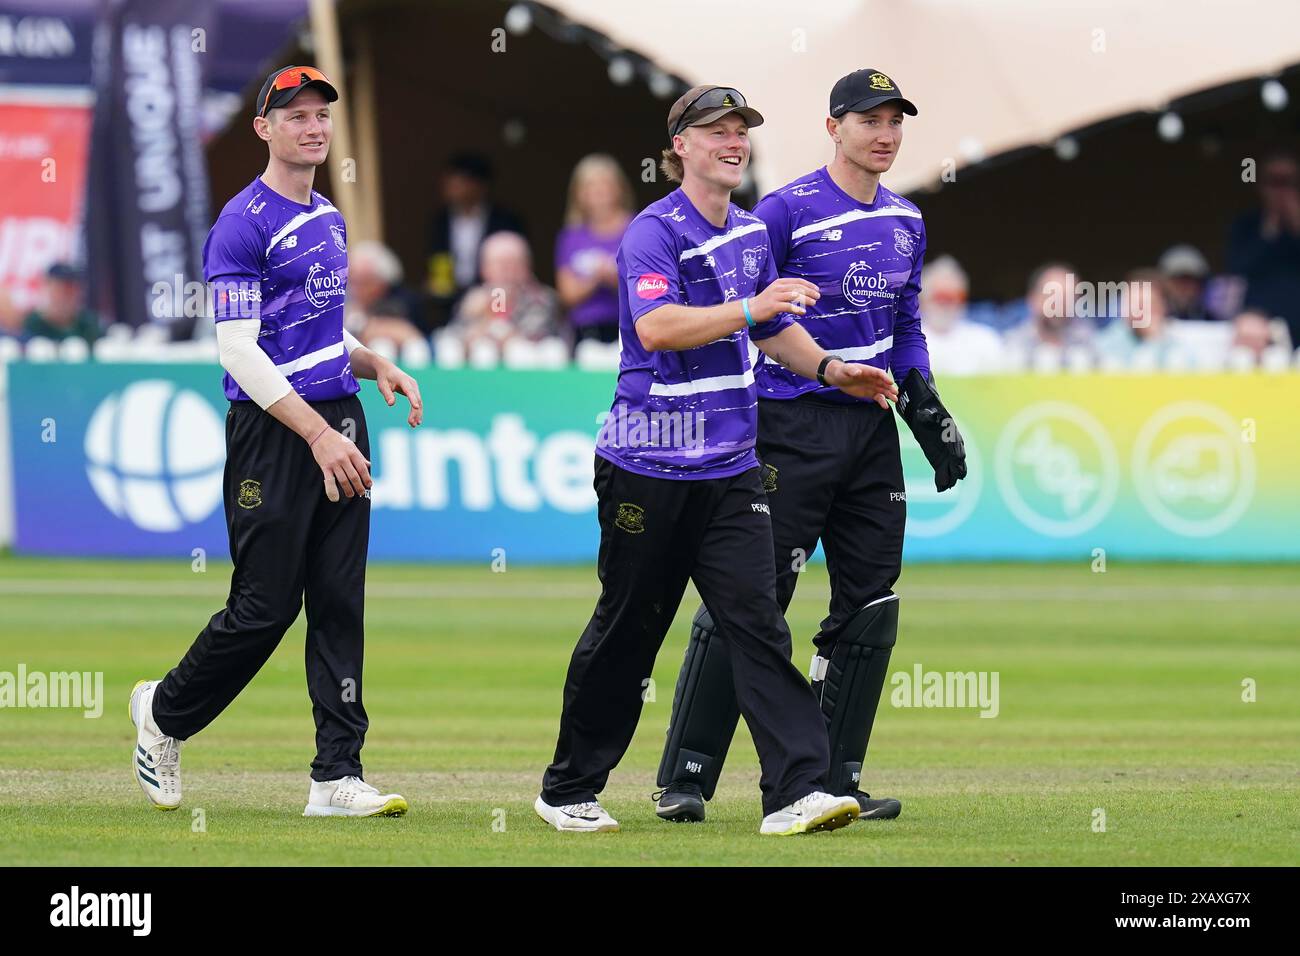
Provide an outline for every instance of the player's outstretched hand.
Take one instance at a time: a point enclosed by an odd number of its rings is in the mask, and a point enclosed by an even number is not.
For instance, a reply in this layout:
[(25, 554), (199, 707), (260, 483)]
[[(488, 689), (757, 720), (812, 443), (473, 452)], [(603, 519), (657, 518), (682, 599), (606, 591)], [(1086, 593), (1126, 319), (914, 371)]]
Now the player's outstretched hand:
[(766, 322), (783, 312), (803, 316), (806, 312), (806, 306), (816, 302), (821, 294), (817, 286), (805, 280), (796, 278), (779, 278), (766, 287), (760, 294), (754, 297), (751, 303), (751, 313), (756, 322)]
[(898, 388), (889, 373), (873, 366), (839, 361), (830, 364), (825, 373), (826, 382), (855, 397), (872, 399), (885, 410), (889, 408), (889, 401), (896, 401), (898, 397)]
[(396, 403), (395, 394), (402, 394), (408, 399), (410, 410), (407, 420), (410, 427), (415, 427), (422, 422), (423, 407), (419, 389), (414, 379), (390, 361), (386, 361), (376, 369), (376, 384), (387, 404), (391, 407)]
[(315, 459), (322, 471), (327, 498), (334, 503), (340, 500), (340, 490), (349, 498), (364, 494), (373, 484), (369, 469), (370, 463), (351, 440), (332, 428), (325, 431), (311, 447)]

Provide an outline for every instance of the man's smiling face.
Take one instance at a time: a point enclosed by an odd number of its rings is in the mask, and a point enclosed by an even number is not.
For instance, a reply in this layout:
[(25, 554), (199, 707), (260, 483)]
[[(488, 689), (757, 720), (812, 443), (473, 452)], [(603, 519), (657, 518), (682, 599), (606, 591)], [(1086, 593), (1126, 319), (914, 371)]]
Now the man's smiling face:
[(272, 156), (291, 166), (319, 166), (326, 161), (332, 130), (330, 106), (323, 93), (316, 88), (302, 89), (286, 106), (270, 110), (264, 126), (258, 122), (259, 135), (269, 142)]
[(676, 137), (684, 167), (692, 176), (731, 190), (738, 189), (749, 161), (751, 149), (746, 122), (737, 113), (730, 113), (709, 124), (690, 127)]

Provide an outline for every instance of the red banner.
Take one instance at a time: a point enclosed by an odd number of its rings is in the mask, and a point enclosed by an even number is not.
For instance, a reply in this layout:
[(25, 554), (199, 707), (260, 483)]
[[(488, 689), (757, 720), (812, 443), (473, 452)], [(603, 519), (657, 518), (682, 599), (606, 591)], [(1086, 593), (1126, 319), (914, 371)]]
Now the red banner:
[(0, 295), (8, 295), (12, 307), (24, 312), (37, 303), (45, 270), (55, 261), (68, 260), (76, 256), (78, 235), (82, 226), (92, 108), (77, 105), (0, 102)]

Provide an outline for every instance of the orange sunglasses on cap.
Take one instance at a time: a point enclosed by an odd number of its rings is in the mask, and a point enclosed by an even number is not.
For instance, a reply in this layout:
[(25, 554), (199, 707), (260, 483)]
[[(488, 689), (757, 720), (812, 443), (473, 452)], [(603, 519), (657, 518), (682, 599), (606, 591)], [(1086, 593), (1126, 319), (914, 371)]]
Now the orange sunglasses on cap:
[(313, 67), (305, 66), (290, 66), (276, 71), (267, 77), (258, 95), (257, 102), (260, 106), (256, 115), (264, 117), (269, 109), (283, 106), (289, 102), (306, 86), (315, 84), (321, 86), (328, 102), (332, 102), (338, 100), (338, 92), (323, 72)]

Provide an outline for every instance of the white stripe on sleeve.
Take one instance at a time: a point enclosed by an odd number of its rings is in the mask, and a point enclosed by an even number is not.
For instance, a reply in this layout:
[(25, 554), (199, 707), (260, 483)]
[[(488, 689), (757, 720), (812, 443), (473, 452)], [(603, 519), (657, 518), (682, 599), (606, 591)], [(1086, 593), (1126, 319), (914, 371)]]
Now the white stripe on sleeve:
[(673, 396), (690, 395), (746, 388), (754, 384), (755, 380), (751, 370), (746, 370), (743, 374), (716, 376), (679, 383), (653, 383), (649, 390), (650, 395)]

